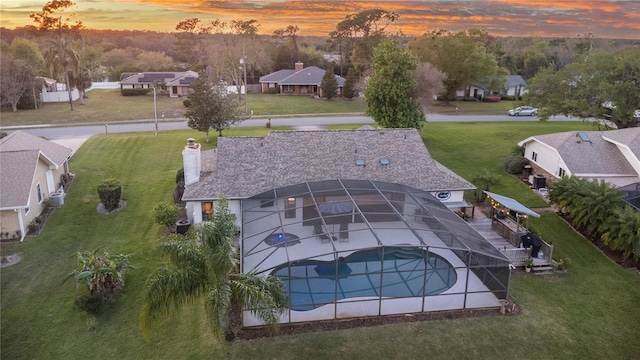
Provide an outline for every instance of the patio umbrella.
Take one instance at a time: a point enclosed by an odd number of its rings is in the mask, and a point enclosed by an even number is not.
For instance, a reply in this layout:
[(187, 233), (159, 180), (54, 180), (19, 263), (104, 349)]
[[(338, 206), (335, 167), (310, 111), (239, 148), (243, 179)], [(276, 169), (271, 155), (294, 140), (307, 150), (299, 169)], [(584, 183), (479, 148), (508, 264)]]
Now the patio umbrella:
[(352, 205), (344, 202), (336, 201), (331, 201), (329, 202), (321, 203), (317, 205), (320, 212), (324, 214), (341, 214), (350, 212), (354, 209)]

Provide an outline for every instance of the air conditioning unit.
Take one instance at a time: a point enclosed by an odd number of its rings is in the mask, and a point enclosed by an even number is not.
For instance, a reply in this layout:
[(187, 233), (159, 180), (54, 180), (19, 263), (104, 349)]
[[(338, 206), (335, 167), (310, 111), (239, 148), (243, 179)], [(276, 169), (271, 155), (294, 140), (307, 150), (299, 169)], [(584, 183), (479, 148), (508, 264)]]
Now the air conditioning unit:
[(536, 190), (541, 188), (545, 188), (546, 186), (546, 180), (545, 176), (541, 175), (534, 175), (533, 182), (533, 186)]

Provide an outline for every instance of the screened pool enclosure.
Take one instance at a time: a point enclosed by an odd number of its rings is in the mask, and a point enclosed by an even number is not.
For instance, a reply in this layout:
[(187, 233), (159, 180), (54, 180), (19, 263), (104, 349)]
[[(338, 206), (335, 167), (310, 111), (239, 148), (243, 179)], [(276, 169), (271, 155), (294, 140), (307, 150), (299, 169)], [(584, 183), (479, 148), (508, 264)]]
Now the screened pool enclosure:
[[(242, 271), (276, 276), (282, 280), (288, 296), (288, 308), (281, 317), (282, 323), (446, 310), (500, 307), (499, 299), (507, 299), (510, 277), (509, 260), (457, 215), (429, 193), (402, 185), (375, 181), (343, 179), (303, 183), (271, 190), (242, 201), (241, 260)], [(243, 316), (244, 327), (262, 324), (246, 310)]]

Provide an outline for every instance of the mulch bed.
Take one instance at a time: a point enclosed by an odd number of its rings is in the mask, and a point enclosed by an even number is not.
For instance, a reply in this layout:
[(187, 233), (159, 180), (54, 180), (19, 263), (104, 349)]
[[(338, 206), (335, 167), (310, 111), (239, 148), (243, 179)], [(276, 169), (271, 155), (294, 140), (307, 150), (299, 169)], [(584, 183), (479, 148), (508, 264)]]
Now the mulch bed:
[(625, 259), (623, 252), (610, 249), (599, 237), (589, 233), (586, 229), (573, 227), (571, 217), (564, 213), (558, 213), (559, 216), (570, 226), (577, 232), (581, 234), (584, 238), (588, 239), (591, 243), (595, 247), (612, 261), (625, 268), (635, 268), (636, 271), (640, 273), (640, 260), (633, 260), (633, 255)]
[[(475, 317), (494, 316), (501, 315), (501, 308), (489, 308), (487, 309), (458, 310), (392, 315), (378, 316), (362, 318), (354, 318), (338, 320), (330, 320), (288, 324), (282, 324), (278, 327), (278, 331), (277, 335), (293, 335), (321, 331), (330, 331), (355, 328), (394, 324), (425, 321)], [(242, 329), (235, 340), (249, 340), (271, 336), (273, 336), (266, 327), (253, 327)], [(515, 301), (511, 298), (505, 308), (505, 312), (504, 316), (513, 316), (519, 314), (520, 310)]]

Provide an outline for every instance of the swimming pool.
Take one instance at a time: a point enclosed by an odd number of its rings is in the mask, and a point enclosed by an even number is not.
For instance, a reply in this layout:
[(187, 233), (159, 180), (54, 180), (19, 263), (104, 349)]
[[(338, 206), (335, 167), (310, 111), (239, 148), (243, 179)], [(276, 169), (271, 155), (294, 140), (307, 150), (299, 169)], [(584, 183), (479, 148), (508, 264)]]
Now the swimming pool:
[(384, 298), (419, 297), (440, 294), (453, 286), (457, 280), (456, 273), (450, 263), (440, 256), (433, 253), (414, 248), (386, 247), (379, 249), (358, 251), (337, 261), (327, 262), (308, 260), (286, 264), (275, 269), (272, 273), (284, 283), (286, 293), (289, 297), (291, 310), (304, 311), (309, 310), (344, 299), (358, 297), (380, 297)]

